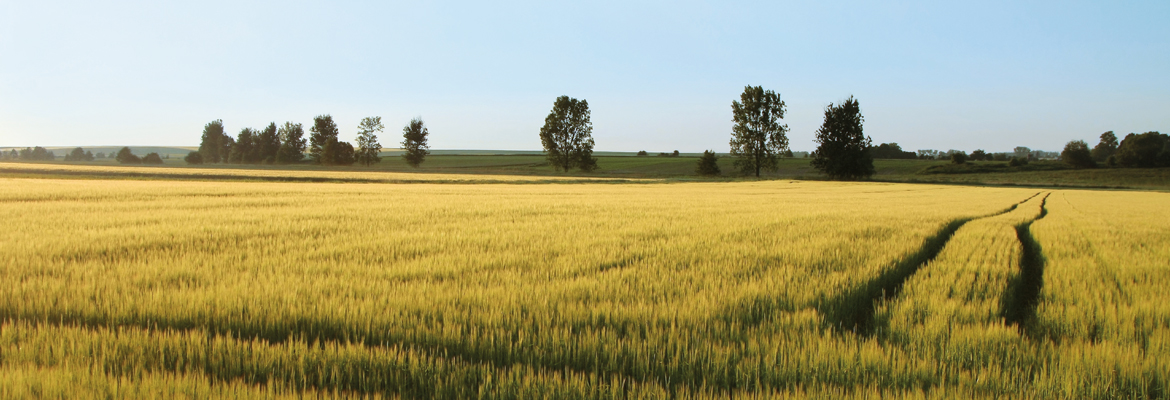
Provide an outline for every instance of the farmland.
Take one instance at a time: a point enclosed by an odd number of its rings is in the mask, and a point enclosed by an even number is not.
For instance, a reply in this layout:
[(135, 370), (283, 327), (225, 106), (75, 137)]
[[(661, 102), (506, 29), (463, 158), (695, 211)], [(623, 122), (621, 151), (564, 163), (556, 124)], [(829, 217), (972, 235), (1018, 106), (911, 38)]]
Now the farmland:
[(1165, 193), (802, 181), (686, 182), (567, 178), (407, 174), (388, 172), (266, 171), (256, 180), (240, 181), (220, 171), (201, 178), (107, 179), (92, 171), (80, 180), (63, 167), (47, 180), (32, 174), (0, 177), (0, 261), (0, 396), (188, 397), (585, 398), (930, 397), (1165, 397), (1170, 383), (1169, 228)]

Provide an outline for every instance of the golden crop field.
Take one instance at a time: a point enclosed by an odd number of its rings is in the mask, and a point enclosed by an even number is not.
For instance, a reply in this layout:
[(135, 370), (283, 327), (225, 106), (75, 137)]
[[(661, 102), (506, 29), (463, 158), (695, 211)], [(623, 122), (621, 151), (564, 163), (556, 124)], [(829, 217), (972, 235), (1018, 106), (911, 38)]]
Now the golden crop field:
[(790, 181), (617, 184), (511, 184), (253, 182), (0, 178), (0, 344), (0, 397), (203, 398), (616, 398), (921, 397), (1152, 398), (1170, 396), (1170, 223), (1167, 193)]

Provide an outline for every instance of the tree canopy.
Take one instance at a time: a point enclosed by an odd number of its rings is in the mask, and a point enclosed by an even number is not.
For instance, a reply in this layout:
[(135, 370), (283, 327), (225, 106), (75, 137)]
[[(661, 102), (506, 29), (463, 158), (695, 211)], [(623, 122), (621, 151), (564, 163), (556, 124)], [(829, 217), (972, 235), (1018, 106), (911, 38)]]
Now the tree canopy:
[(291, 163), (300, 162), (304, 157), (304, 152), (306, 149), (306, 142), (304, 138), (304, 131), (300, 123), (286, 122), (278, 131), (278, 136), (281, 143), (278, 151), (276, 155), (276, 162), (281, 163)]
[(1093, 158), (1091, 152), (1086, 142), (1079, 140), (1067, 142), (1061, 154), (1062, 160), (1068, 164), (1076, 168), (1092, 168), (1097, 166)]
[(1100, 162), (1106, 161), (1109, 157), (1114, 155), (1119, 145), (1116, 135), (1112, 131), (1108, 131), (1100, 135), (1100, 141), (1091, 151), (1092, 158), (1097, 161)]
[(233, 140), (224, 133), (224, 128), (222, 120), (214, 120), (205, 125), (202, 136), (199, 151), (203, 156), (205, 162), (214, 163), (218, 163), (227, 161)]
[(428, 138), (429, 132), (422, 119), (419, 117), (413, 119), (404, 126), (403, 131), (403, 140), (401, 144), (404, 150), (402, 157), (411, 166), (417, 168), (425, 159), (429, 152)]
[(384, 126), (381, 121), (381, 117), (367, 117), (362, 120), (358, 127), (358, 135), (356, 139), (357, 149), (355, 157), (357, 162), (363, 165), (367, 166), (381, 161), (379, 154), (381, 147), (377, 140), (377, 133), (384, 131)]
[(119, 163), (124, 164), (139, 164), (143, 161), (139, 157), (133, 154), (129, 147), (124, 147), (119, 150), (115, 158)]
[(732, 156), (738, 157), (733, 165), (743, 174), (753, 174), (758, 178), (762, 170), (774, 171), (777, 167), (777, 157), (788, 149), (787, 126), (779, 122), (785, 115), (785, 103), (781, 100), (780, 95), (770, 90), (765, 90), (760, 86), (746, 86), (739, 101), (732, 101), (733, 121), (732, 136), (730, 143)]
[(555, 169), (567, 172), (573, 168), (579, 168), (587, 173), (597, 168), (597, 160), (592, 155), (594, 143), (592, 136), (592, 126), (590, 118), (590, 111), (586, 100), (580, 100), (566, 96), (560, 96), (555, 101), (552, 109), (546, 118), (543, 126), (540, 131), (540, 136), (545, 154), (548, 161)]
[(319, 115), (314, 118), (314, 124), (310, 130), (309, 158), (315, 163), (320, 164), (330, 164), (331, 160), (323, 155), (325, 145), (331, 138), (336, 140), (339, 135), (339, 131), (337, 126), (330, 115)]
[(817, 130), (815, 141), (819, 144), (813, 155), (812, 166), (835, 179), (861, 179), (871, 177), (874, 173), (873, 159), (869, 152), (872, 140), (864, 135), (863, 128), (864, 119), (860, 111), (859, 102), (851, 96), (838, 105), (830, 104), (826, 107), (823, 125)]

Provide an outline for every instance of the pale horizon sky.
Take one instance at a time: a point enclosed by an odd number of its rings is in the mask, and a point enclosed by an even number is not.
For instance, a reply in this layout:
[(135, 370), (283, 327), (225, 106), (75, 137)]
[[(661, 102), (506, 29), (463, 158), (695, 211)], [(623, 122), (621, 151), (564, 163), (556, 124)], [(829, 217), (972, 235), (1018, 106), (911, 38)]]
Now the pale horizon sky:
[(905, 149), (1010, 151), (1015, 145), (1058, 152), (1071, 139), (1095, 144), (1101, 132), (1170, 132), (1170, 1), (1095, 2), (626, 2), (313, 2), (92, 2), (70, 1), (24, 2), (0, 0), (0, 146), (194, 146), (207, 122), (221, 118), (230, 133), (291, 121), (310, 125), (315, 114), (333, 114), (344, 140), (352, 140), (361, 117), (380, 115), (388, 128), (380, 137), (383, 146), (396, 147), (403, 124), (420, 115), (431, 130), (432, 149), (540, 150), (539, 130), (556, 97), (564, 94), (590, 102), (597, 151), (727, 151), (731, 127), (731, 104), (748, 84), (775, 91), (787, 102), (790, 146), (795, 151), (810, 151), (826, 105), (855, 95), (865, 117), (865, 131), (876, 143), (897, 142)]

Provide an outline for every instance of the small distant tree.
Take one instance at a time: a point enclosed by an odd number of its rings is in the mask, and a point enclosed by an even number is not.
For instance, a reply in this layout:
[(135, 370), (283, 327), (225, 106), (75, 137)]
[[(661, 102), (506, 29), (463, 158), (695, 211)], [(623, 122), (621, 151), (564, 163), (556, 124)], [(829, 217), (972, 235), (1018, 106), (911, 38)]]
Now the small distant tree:
[(119, 163), (124, 164), (138, 164), (143, 163), (141, 159), (132, 153), (132, 151), (128, 147), (124, 147), (119, 150), (115, 158)]
[(381, 150), (381, 146), (377, 140), (377, 133), (384, 131), (384, 126), (381, 121), (381, 117), (367, 117), (362, 120), (358, 128), (358, 135), (356, 139), (357, 146), (356, 159), (358, 163), (367, 166), (381, 161), (379, 154)]
[(95, 158), (102, 159), (106, 158), (106, 154), (103, 152), (98, 152), (97, 154), (96, 152)]
[(194, 151), (188, 153), (187, 157), (184, 157), (184, 161), (188, 164), (193, 165), (198, 165), (203, 164), (204, 161), (201, 153)]
[(1096, 162), (1092, 159), (1092, 154), (1086, 142), (1078, 140), (1067, 142), (1061, 154), (1061, 159), (1068, 164), (1076, 168), (1092, 168), (1096, 167)]
[(681, 154), (680, 153), (678, 150), (674, 150), (672, 154), (670, 155), (673, 157), (677, 157)]
[(863, 119), (858, 101), (852, 97), (837, 105), (829, 104), (825, 110), (825, 119), (822, 127), (817, 130), (815, 141), (819, 144), (811, 163), (813, 167), (825, 173), (834, 179), (861, 179), (870, 177), (875, 173), (872, 156), (868, 153), (872, 140), (863, 133)]
[(583, 171), (588, 172), (597, 168), (596, 160), (592, 154), (595, 143), (592, 134), (591, 113), (586, 99), (580, 100), (566, 96), (560, 96), (554, 101), (554, 105), (540, 131), (540, 136), (546, 157), (549, 162), (555, 169), (567, 172), (573, 168), (579, 168)]
[(304, 133), (301, 123), (286, 122), (279, 130), (278, 134), (281, 144), (276, 156), (276, 162), (281, 163), (293, 163), (300, 162), (304, 157), (304, 153), (306, 149), (306, 142), (303, 137)]
[(990, 160), (989, 155), (985, 151), (981, 149), (977, 149), (970, 154), (970, 159), (974, 161), (979, 161)]
[(1092, 149), (1091, 154), (1094, 160), (1101, 162), (1106, 160), (1111, 156), (1115, 154), (1119, 145), (1118, 139), (1112, 131), (1108, 131), (1100, 135), (1100, 142)]
[(968, 157), (964, 152), (958, 151), (960, 152), (953, 152), (951, 155), (951, 160), (953, 164), (966, 164)]
[(721, 174), (721, 171), (717, 163), (717, 157), (715, 151), (706, 150), (699, 159), (697, 164), (696, 171), (699, 175), (708, 176), (713, 176)]
[(429, 153), (428, 137), (429, 131), (421, 117), (413, 118), (403, 129), (403, 140), (400, 144), (404, 150), (402, 157), (409, 165), (415, 168), (419, 167)]
[(995, 153), (993, 159), (994, 157), (994, 161), (1008, 161), (1009, 159), (1008, 155), (1005, 153)]
[(1014, 148), (1014, 154), (1015, 158), (1021, 159), (1025, 159), (1025, 160), (1030, 158), (1032, 153), (1031, 149), (1027, 147), (1020, 146)]
[(330, 115), (320, 115), (314, 118), (314, 124), (310, 131), (309, 157), (315, 164), (328, 164), (331, 160), (323, 156), (324, 146), (330, 138), (335, 139), (339, 136), (339, 131), (337, 126)]
[(642, 150), (637, 152), (637, 156), (648, 156), (648, 153), (644, 150)]
[(765, 90), (760, 86), (746, 86), (739, 100), (732, 103), (733, 119), (732, 139), (730, 141), (731, 155), (737, 158), (733, 164), (743, 175), (753, 174), (758, 178), (762, 170), (773, 171), (777, 169), (777, 156), (789, 148), (786, 134), (788, 126), (780, 123), (785, 113), (785, 103), (781, 100), (780, 95), (770, 90)]
[(141, 163), (146, 164), (163, 164), (164, 162), (160, 155), (156, 151), (148, 154), (141, 159)]

